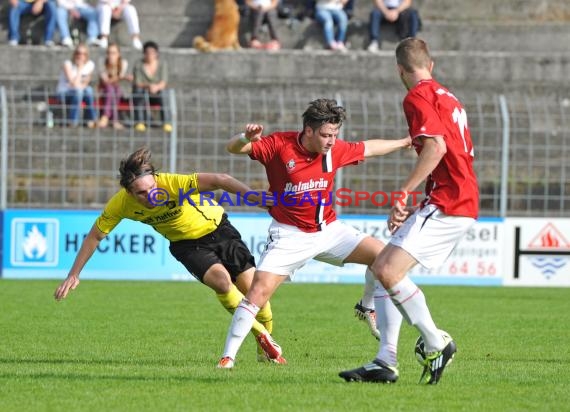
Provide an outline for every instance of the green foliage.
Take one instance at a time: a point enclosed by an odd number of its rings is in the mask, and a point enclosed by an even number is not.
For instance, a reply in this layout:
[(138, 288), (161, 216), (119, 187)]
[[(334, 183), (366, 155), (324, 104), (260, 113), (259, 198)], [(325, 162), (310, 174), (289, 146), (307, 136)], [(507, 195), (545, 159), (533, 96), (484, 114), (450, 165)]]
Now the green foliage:
[(352, 309), (363, 288), (355, 285), (286, 284), (279, 289), (273, 300), (276, 340), (280, 343), (289, 362), (286, 367), (256, 363), (254, 338), (248, 337), (241, 350), (234, 370), (217, 370), (215, 366), (222, 352), (230, 317), (221, 307), (210, 290), (196, 283), (129, 282), (84, 281), (65, 301), (57, 303), (51, 298), (58, 282), (0, 280), (0, 411), (243, 411), (247, 410), (292, 411), (400, 410), (404, 411), (495, 410), (507, 411), (567, 409), (567, 384), (570, 380), (569, 317), (570, 289), (535, 289), (436, 287), (423, 287), (436, 323), (455, 337), (459, 352), (438, 386), (428, 387), (417, 384), (421, 370), (412, 353), (417, 332), (407, 325), (403, 325), (400, 346), (400, 380), (394, 385), (346, 383), (336, 376), (340, 370), (356, 367), (372, 359), (377, 352), (377, 344), (363, 323), (353, 318)]

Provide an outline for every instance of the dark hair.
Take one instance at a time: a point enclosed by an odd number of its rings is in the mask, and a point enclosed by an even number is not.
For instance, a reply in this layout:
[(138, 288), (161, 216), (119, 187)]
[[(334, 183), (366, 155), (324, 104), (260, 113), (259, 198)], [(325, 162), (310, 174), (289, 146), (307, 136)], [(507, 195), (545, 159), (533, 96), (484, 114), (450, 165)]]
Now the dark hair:
[(145, 51), (149, 48), (152, 48), (156, 50), (157, 52), (159, 51), (159, 47), (157, 43), (153, 41), (146, 41), (143, 46), (143, 52), (147, 52)]
[(126, 189), (129, 190), (131, 184), (138, 178), (151, 174), (155, 175), (155, 168), (150, 160), (152, 155), (151, 151), (146, 147), (141, 147), (126, 158), (121, 160), (119, 168), (120, 178), (120, 185)]
[(312, 130), (316, 130), (325, 124), (329, 123), (341, 126), (346, 117), (346, 113), (343, 107), (338, 105), (336, 100), (332, 99), (321, 98), (312, 101), (302, 116), (303, 118), (303, 130), (307, 126), (311, 127)]

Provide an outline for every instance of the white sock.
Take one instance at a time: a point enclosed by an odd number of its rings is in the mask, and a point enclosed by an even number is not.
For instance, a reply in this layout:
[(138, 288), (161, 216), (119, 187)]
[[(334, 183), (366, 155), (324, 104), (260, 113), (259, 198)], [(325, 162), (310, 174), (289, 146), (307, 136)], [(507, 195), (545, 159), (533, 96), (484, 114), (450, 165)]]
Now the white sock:
[(256, 316), (260, 309), (260, 308), (250, 302), (244, 298), (235, 310), (225, 343), (223, 357), (229, 357), (235, 360), (237, 353), (243, 342), (253, 325)]
[(399, 334), (402, 322), (402, 315), (398, 310), (392, 301), (388, 292), (377, 282), (374, 298), (377, 326), (380, 333), (380, 343), (378, 352), (376, 358), (391, 366), (397, 366), (397, 353)]
[(431, 316), (423, 293), (409, 277), (405, 276), (402, 280), (388, 291), (392, 301), (410, 325), (414, 326), (418, 329), (424, 340), (426, 353), (438, 351), (444, 348), (445, 342), (440, 332), (436, 326)]
[(369, 309), (374, 308), (374, 300), (375, 286), (376, 288), (375, 281), (376, 279), (374, 273), (367, 267), (365, 274), (365, 281), (364, 292), (361, 301), (361, 305)]

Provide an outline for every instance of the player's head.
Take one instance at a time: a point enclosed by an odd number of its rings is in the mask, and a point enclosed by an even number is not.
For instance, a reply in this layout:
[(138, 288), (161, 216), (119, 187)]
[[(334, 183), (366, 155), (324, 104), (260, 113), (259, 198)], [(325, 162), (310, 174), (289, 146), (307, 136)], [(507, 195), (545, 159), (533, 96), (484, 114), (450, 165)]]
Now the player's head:
[(433, 61), (429, 53), (428, 47), (426, 42), (417, 38), (406, 38), (399, 43), (396, 49), (396, 59), (399, 73), (403, 83), (408, 90), (415, 84), (415, 80), (427, 78), (431, 78), (431, 73), (433, 69)]
[(120, 185), (126, 189), (128, 193), (135, 197), (140, 203), (148, 207), (154, 207), (149, 201), (148, 195), (152, 190), (156, 188), (156, 183), (155, 176), (156, 172), (155, 168), (151, 162), (151, 150), (145, 147), (141, 147), (126, 158), (121, 161), (119, 169), (120, 175)]
[(325, 154), (330, 150), (335, 143), (340, 128), (346, 116), (344, 107), (338, 105), (336, 100), (322, 98), (310, 102), (308, 107), (303, 114), (303, 134), (305, 137), (303, 144), (310, 152)]

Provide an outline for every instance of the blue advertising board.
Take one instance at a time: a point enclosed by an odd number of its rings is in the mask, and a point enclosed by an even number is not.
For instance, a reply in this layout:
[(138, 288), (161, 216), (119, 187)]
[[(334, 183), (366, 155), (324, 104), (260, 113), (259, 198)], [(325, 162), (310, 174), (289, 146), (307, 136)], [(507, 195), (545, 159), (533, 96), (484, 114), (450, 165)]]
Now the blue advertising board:
[[(2, 276), (6, 278), (63, 279), (67, 274), (84, 239), (98, 215), (99, 211), (17, 210), (6, 210), (3, 217)], [(169, 242), (147, 225), (125, 219), (103, 240), (82, 272), (81, 279), (160, 280), (194, 280), (185, 268), (169, 254)], [(499, 219), (482, 219), (473, 226), (443, 267), (430, 271), (418, 266), (409, 273), (420, 284), (502, 285), (503, 220)], [(295, 274), (294, 282), (363, 283), (365, 269), (362, 265), (350, 264), (338, 267), (311, 260)], [(243, 240), (258, 260), (265, 244), (267, 229), (272, 219), (265, 213), (229, 213), (230, 222), (240, 231)], [(385, 242), (389, 240), (385, 216), (362, 215), (358, 216), (343, 216), (342, 220), (364, 232)]]
[[(8, 278), (65, 278), (83, 241), (100, 212), (94, 211), (19, 210), (5, 210), (4, 217), (3, 237), (5, 240), (3, 248), (3, 277)], [(125, 219), (102, 241), (82, 272), (82, 279), (135, 279), (166, 280), (189, 277), (184, 267), (171, 257), (168, 248), (168, 241), (149, 226)]]

